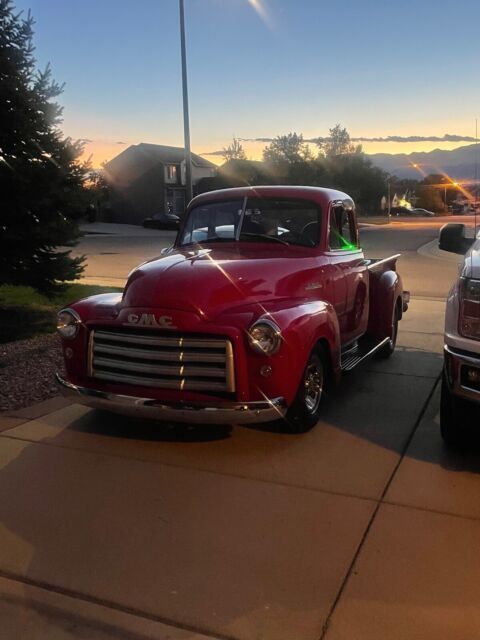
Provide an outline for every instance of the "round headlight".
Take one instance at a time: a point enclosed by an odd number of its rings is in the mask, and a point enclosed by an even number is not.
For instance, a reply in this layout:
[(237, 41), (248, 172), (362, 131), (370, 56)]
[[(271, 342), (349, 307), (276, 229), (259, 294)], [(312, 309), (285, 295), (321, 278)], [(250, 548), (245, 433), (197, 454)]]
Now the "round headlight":
[(81, 320), (77, 313), (72, 310), (68, 309), (64, 309), (58, 313), (57, 318), (57, 330), (62, 337), (67, 339), (71, 339), (75, 338), (78, 332)]
[(259, 320), (248, 330), (249, 345), (257, 352), (267, 355), (271, 355), (275, 353), (279, 350), (281, 343), (281, 333), (279, 327), (273, 322), (269, 320)]

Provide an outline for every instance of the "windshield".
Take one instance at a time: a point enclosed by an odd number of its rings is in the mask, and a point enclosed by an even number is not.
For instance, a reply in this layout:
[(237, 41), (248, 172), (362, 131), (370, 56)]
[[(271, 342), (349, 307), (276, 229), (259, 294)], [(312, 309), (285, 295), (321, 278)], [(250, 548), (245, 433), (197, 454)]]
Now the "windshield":
[(248, 198), (244, 199), (207, 203), (192, 209), (178, 243), (180, 246), (216, 242), (251, 242), (276, 243), (312, 247), (318, 244), (320, 228), (320, 214), (318, 206), (312, 202), (301, 199), (281, 198)]

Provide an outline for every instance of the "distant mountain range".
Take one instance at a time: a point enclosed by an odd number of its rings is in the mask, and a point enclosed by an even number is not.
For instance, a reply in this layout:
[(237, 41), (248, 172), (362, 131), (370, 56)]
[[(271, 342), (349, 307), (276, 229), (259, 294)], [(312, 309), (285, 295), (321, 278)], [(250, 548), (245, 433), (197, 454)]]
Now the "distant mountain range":
[[(477, 175), (480, 180), (480, 145), (471, 144), (450, 151), (437, 149), (430, 152), (414, 152), (410, 154), (388, 154), (384, 153), (368, 154), (373, 164), (400, 178), (422, 179), (422, 174), (446, 173), (454, 180), (473, 180), (475, 176), (475, 165), (478, 161)], [(414, 164), (418, 164), (421, 171), (412, 166)]]

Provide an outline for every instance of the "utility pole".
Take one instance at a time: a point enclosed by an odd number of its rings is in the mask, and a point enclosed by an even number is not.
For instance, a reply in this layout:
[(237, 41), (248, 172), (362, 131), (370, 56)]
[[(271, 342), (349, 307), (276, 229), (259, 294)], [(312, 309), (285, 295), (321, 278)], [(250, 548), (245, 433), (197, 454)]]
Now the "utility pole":
[(184, 0), (179, 0), (180, 20), (181, 51), (182, 71), (183, 106), (184, 132), (185, 161), (186, 169), (186, 190), (187, 202), (184, 204), (188, 205), (193, 196), (192, 179), (192, 165), (190, 139), (189, 116), (188, 98), (187, 75), (186, 56), (185, 33), (184, 8)]

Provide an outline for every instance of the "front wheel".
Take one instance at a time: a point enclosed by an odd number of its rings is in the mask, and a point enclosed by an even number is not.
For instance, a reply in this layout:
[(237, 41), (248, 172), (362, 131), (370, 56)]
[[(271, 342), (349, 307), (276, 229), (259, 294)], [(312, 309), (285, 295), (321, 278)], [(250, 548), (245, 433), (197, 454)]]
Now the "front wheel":
[(324, 399), (326, 386), (328, 381), (328, 370), (327, 361), (324, 350), (321, 346), (317, 346), (311, 353), (305, 369), (294, 401), (288, 410), (283, 427), (283, 431), (290, 433), (303, 433), (313, 428), (318, 421), (321, 407)]
[(442, 380), (440, 410), (440, 430), (442, 438), (447, 446), (456, 447), (462, 445), (465, 441), (467, 433), (468, 412), (466, 409), (466, 402), (462, 399), (455, 396), (450, 390), (445, 375), (443, 371)]

